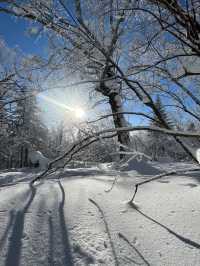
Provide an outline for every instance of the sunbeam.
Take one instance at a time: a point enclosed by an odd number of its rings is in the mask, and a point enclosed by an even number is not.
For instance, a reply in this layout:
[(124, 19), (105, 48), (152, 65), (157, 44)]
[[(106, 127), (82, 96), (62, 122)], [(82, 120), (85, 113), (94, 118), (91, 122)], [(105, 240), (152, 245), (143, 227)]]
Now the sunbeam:
[(55, 105), (59, 107), (60, 108), (64, 109), (65, 111), (70, 112), (77, 118), (83, 118), (85, 115), (85, 111), (80, 107), (75, 107), (73, 108), (69, 106), (59, 102), (48, 96), (44, 95), (39, 95), (39, 98)]

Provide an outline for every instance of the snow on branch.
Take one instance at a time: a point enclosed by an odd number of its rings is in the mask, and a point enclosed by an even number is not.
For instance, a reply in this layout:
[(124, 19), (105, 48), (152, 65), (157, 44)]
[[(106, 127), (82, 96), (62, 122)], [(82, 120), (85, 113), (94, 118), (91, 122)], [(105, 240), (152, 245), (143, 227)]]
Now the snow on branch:
[[(96, 138), (95, 135), (89, 135), (83, 139), (74, 143), (69, 150), (62, 155), (58, 157), (49, 163), (47, 169), (34, 179), (33, 178), (32, 183), (52, 173), (58, 171), (56, 170), (62, 169), (73, 159), (74, 155), (75, 155), (80, 151), (91, 145), (91, 144), (96, 142), (100, 140), (100, 138), (97, 134)], [(68, 159), (65, 162), (62, 167), (57, 167), (56, 169), (52, 169), (55, 164), (60, 161), (67, 157), (68, 155)], [(117, 136), (116, 132), (115, 134), (109, 134), (101, 137), (101, 139), (103, 139), (112, 138)]]
[(95, 120), (89, 121), (86, 123), (94, 123), (107, 118), (113, 116), (117, 115), (121, 115), (122, 113), (122, 115), (126, 114), (129, 115), (133, 115), (142, 116), (148, 118), (148, 119), (156, 122), (156, 120), (152, 117), (151, 116), (141, 112), (129, 112), (123, 111), (125, 112), (116, 112), (111, 114), (107, 114), (102, 116)]
[[(60, 161), (65, 158), (69, 157), (66, 161), (62, 168), (66, 166), (73, 158), (73, 156), (93, 143), (98, 141), (101, 139), (112, 138), (116, 136), (118, 131), (119, 132), (138, 131), (150, 131), (159, 132), (168, 135), (183, 137), (194, 137), (198, 138), (200, 137), (200, 133), (196, 133), (177, 131), (156, 127), (140, 126), (136, 126), (134, 127), (130, 127), (112, 128), (99, 131), (95, 133), (94, 132), (81, 140), (74, 143), (68, 151), (59, 157), (49, 163), (48, 168), (40, 175), (35, 178), (32, 182), (34, 182), (39, 179), (47, 175), (49, 170), (54, 166), (56, 162)], [(108, 133), (114, 133), (112, 134), (107, 134)]]
[(96, 133), (95, 132), (95, 136), (97, 136), (101, 135), (105, 133), (117, 132), (138, 131), (150, 131), (162, 133), (167, 135), (183, 137), (194, 137), (198, 138), (200, 137), (200, 133), (196, 132), (196, 133), (189, 132), (185, 132), (173, 130), (171, 130), (163, 128), (156, 127), (142, 126), (136, 126), (134, 127), (130, 127), (112, 128), (103, 130)]

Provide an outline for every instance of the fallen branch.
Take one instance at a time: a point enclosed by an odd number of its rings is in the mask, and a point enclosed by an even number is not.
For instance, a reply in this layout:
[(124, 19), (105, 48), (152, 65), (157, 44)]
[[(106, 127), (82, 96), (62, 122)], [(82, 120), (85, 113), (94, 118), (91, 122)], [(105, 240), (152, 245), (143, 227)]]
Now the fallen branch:
[(200, 167), (196, 168), (190, 169), (178, 170), (177, 171), (175, 170), (168, 172), (167, 172), (157, 175), (150, 179), (140, 182), (136, 184), (135, 185), (135, 190), (133, 195), (130, 201), (129, 202), (129, 203), (133, 203), (134, 200), (137, 192), (138, 191), (138, 187), (145, 184), (150, 182), (153, 181), (157, 180), (163, 177), (170, 176), (168, 175), (173, 175), (180, 174), (185, 172), (185, 174), (189, 173), (190, 172), (196, 171), (200, 171)]
[[(65, 153), (59, 157), (49, 163), (48, 168), (40, 175), (35, 178), (32, 182), (34, 182), (48, 174), (48, 171), (53, 168), (52, 167), (55, 163), (63, 159), (68, 156), (70, 156), (70, 157), (64, 165), (64, 166), (71, 161), (73, 157), (76, 153), (90, 145), (95, 142), (99, 141), (100, 137), (102, 138), (100, 139), (112, 138), (116, 136), (118, 131), (119, 132), (138, 131), (148, 131), (159, 132), (167, 135), (183, 137), (193, 137), (200, 138), (200, 133), (196, 133), (186, 132), (176, 131), (163, 128), (155, 127), (141, 126), (137, 126), (135, 127), (130, 127), (112, 128), (99, 131), (95, 133), (90, 134), (86, 137), (83, 139), (79, 141), (74, 143), (70, 149)], [(115, 133), (113, 134), (103, 135), (107, 134), (108, 133)]]
[(116, 183), (119, 177), (120, 176), (116, 176), (112, 183), (111, 187), (108, 189), (104, 191), (107, 192), (107, 193), (111, 191)]
[[(47, 169), (34, 179), (32, 181), (33, 183), (38, 180), (49, 174), (49, 170), (51, 170), (50, 174), (60, 169), (64, 169), (64, 168), (73, 158), (77, 153), (90, 145), (95, 142), (99, 141), (99, 136), (89, 135), (91, 136), (88, 136), (82, 140), (75, 143), (72, 146), (68, 151), (59, 157), (58, 157), (54, 160), (50, 162), (47, 168)], [(57, 162), (63, 159), (68, 156), (69, 156), (69, 159), (60, 167), (55, 168), (57, 169), (52, 169), (53, 165)], [(116, 134), (108, 134), (110, 135), (102, 136), (102, 139), (112, 138), (118, 135)]]

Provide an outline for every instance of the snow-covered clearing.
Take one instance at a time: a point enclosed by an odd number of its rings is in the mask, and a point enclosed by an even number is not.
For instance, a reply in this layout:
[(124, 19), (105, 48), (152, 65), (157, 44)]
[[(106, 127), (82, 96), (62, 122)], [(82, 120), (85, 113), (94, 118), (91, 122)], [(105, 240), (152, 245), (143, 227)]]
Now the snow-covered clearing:
[[(0, 266), (11, 266), (70, 265), (104, 265), (108, 266), (120, 265), (189, 266), (200, 266), (200, 261), (200, 174), (198, 173), (182, 176), (170, 176), (144, 185), (139, 188), (136, 198), (139, 207), (138, 211), (126, 203), (132, 196), (134, 184), (150, 177), (142, 175), (133, 171), (120, 173), (107, 172), (105, 165), (100, 169), (71, 169), (64, 172), (59, 180), (56, 175), (31, 187), (28, 182), (36, 175), (26, 171), (4, 172), (0, 176)], [(180, 168), (191, 167), (191, 164), (154, 164), (161, 169), (164, 168), (168, 170)], [(106, 192), (111, 186), (116, 175), (118, 176), (116, 184), (110, 192)]]

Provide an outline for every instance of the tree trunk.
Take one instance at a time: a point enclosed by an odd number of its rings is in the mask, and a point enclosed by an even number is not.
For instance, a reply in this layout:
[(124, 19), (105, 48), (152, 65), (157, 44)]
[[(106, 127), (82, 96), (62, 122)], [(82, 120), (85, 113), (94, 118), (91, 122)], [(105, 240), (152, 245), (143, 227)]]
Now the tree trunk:
[(6, 168), (9, 169), (10, 165), (10, 157), (8, 157), (7, 160)]
[(21, 146), (20, 153), (20, 163), (19, 167), (22, 168), (23, 166), (23, 157), (24, 151), (23, 146)]
[(13, 155), (10, 155), (9, 160), (9, 168), (10, 170), (13, 166)]
[(24, 166), (24, 167), (28, 167), (28, 149), (26, 146), (25, 150), (24, 159), (24, 164), (23, 162)]
[[(114, 122), (115, 128), (124, 127), (128, 126), (127, 125), (127, 123), (123, 114), (119, 114), (117, 113), (122, 112), (122, 103), (121, 98), (119, 94), (115, 92), (116, 93), (112, 93), (108, 96), (109, 98), (109, 104), (110, 104), (113, 116), (113, 120)], [(130, 137), (129, 132), (117, 132), (118, 139), (119, 143), (123, 145), (122, 147), (121, 145), (120, 147), (120, 151), (125, 151), (125, 149), (123, 146), (128, 146), (130, 145)], [(124, 158), (125, 155), (124, 154), (120, 154), (120, 159)]]

